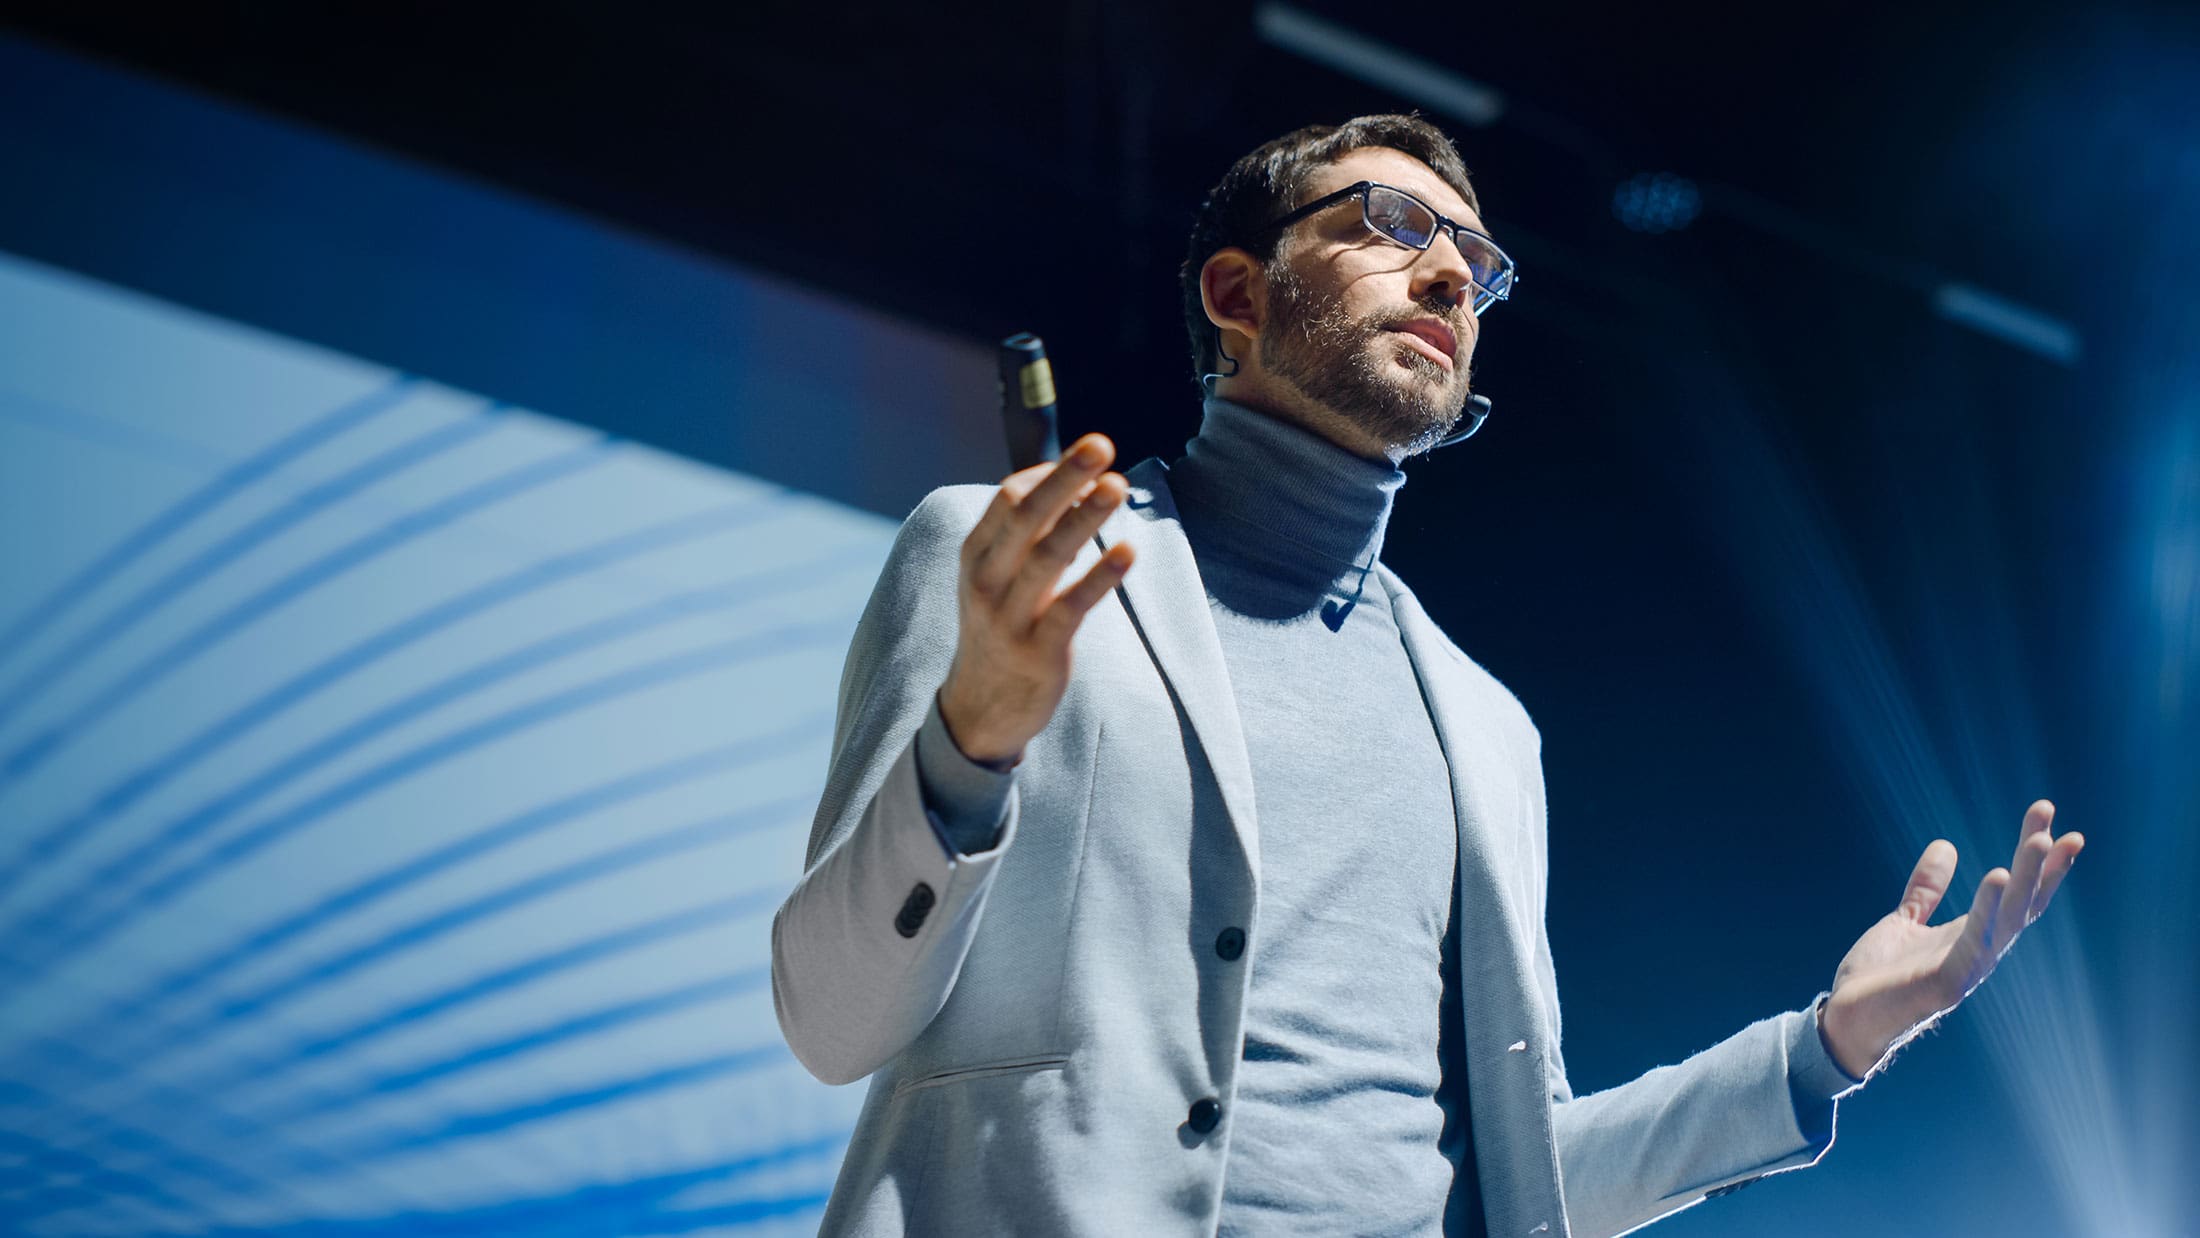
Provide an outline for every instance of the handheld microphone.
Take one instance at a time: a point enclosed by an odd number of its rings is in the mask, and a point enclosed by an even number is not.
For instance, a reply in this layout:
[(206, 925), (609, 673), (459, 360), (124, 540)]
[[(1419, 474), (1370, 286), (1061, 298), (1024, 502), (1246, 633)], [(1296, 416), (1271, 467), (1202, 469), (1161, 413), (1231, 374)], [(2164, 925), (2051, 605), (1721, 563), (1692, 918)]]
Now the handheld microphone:
[(1059, 460), (1056, 395), (1050, 364), (1040, 337), (1025, 331), (1004, 339), (997, 351), (1002, 421), (1012, 468), (1019, 471), (1035, 464)]

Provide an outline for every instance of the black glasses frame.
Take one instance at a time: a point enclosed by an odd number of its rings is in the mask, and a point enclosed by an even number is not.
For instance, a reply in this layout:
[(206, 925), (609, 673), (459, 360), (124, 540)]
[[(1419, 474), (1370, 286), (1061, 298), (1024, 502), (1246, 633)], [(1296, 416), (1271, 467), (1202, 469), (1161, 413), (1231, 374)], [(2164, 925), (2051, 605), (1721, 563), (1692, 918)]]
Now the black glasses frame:
[[(1493, 287), (1470, 275), (1478, 293), (1470, 310), (1479, 317), (1491, 303), (1508, 298), (1519, 277), (1514, 262), (1490, 236), (1447, 217), (1416, 196), (1394, 186), (1372, 181), (1360, 181), (1310, 202), (1263, 225), (1262, 232), (1285, 228), (1331, 206), (1352, 198), (1359, 199), (1363, 223), (1368, 229), (1401, 246), (1421, 251), (1429, 249), (1439, 233), (1448, 233), (1464, 257), (1465, 247), (1459, 243), (1461, 234), (1477, 239), (1501, 264), (1494, 280), (1500, 287)], [(1436, 222), (1425, 243), (1415, 245), (1376, 223), (1369, 207), (1368, 192), (1375, 189), (1395, 193), (1425, 210)]]

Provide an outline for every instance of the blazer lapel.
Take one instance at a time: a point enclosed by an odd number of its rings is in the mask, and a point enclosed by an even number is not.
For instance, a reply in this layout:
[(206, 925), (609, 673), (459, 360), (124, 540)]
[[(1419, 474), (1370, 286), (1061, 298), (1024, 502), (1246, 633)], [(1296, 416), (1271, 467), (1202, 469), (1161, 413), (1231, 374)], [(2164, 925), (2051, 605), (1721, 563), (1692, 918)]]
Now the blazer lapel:
[(1194, 732), (1216, 780), (1249, 869), (1256, 881), (1260, 870), (1252, 777), (1239, 715), (1203, 583), (1166, 482), (1167, 467), (1157, 459), (1148, 459), (1126, 471), (1130, 491), (1123, 508), (1102, 527), (1095, 539), (1104, 548), (1117, 540), (1132, 543), (1137, 557), (1119, 589), (1127, 610)]
[(1532, 927), (1522, 920), (1528, 909), (1518, 905), (1519, 893), (1509, 878), (1520, 871), (1523, 860), (1494, 794), (1514, 773), (1507, 767), (1512, 755), (1491, 720), (1497, 715), (1490, 702), (1480, 699), (1474, 678), (1456, 672), (1457, 656), (1411, 594), (1384, 569), (1384, 586), (1390, 591), (1397, 624), (1448, 765), (1459, 833), (1459, 861), (1463, 898), (1486, 900), (1504, 909), (1508, 955), (1525, 976), (1528, 966), (1527, 945)]
[(1546, 1066), (1550, 1053), (1531, 958), (1534, 907), (1525, 886), (1540, 862), (1523, 853), (1506, 793), (1518, 775), (1498, 722), (1508, 704), (1486, 696), (1502, 690), (1467, 668), (1401, 581), (1383, 568), (1399, 629), (1449, 765), (1459, 833), (1459, 903), (1455, 910), (1462, 966), (1462, 1000), (1476, 1156), (1491, 1233), (1541, 1234), (1561, 1238), (1566, 1234)]

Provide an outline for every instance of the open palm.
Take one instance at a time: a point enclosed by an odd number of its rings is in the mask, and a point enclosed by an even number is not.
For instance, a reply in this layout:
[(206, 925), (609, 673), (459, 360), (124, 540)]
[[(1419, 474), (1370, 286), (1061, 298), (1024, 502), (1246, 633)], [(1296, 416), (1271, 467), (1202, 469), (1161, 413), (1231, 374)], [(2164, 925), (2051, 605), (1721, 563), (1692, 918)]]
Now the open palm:
[(1841, 959), (1821, 1024), (1836, 1062), (1852, 1076), (1863, 1077), (1897, 1047), (1957, 1004), (1988, 976), (2022, 930), (2043, 913), (2085, 842), (2077, 831), (2052, 836), (2053, 804), (2041, 799), (2027, 810), (2010, 867), (1993, 869), (1982, 878), (1967, 913), (1937, 925), (1927, 923), (1940, 904), (1955, 871), (1958, 855), (1950, 841), (1934, 840), (1916, 863), (1898, 907), (1872, 926)]

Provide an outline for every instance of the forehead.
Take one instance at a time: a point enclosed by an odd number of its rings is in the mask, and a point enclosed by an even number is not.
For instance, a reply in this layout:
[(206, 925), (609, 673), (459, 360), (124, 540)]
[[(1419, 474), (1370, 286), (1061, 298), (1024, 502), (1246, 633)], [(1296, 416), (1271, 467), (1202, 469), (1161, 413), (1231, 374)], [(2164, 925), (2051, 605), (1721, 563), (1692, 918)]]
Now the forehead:
[(1479, 230), (1484, 228), (1479, 216), (1467, 206), (1463, 198), (1430, 167), (1414, 157), (1392, 148), (1371, 148), (1352, 149), (1334, 163), (1315, 168), (1304, 201), (1309, 201), (1363, 180), (1387, 184), (1413, 194), (1443, 214)]

